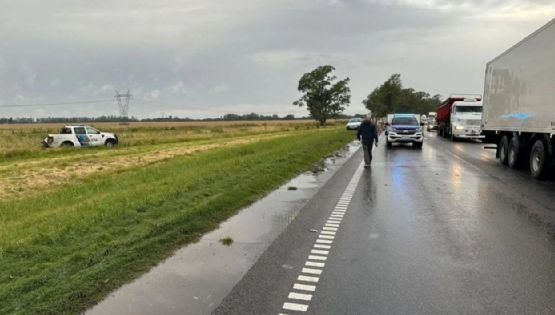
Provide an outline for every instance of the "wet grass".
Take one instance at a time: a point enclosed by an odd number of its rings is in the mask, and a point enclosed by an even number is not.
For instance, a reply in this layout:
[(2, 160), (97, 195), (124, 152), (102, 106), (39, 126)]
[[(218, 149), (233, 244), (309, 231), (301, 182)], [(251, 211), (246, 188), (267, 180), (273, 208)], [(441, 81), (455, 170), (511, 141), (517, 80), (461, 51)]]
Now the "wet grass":
[[(219, 146), (229, 146), (289, 135), (310, 133), (318, 131), (317, 125), (312, 122), (295, 121), (291, 122), (206, 123), (167, 125), (163, 123), (152, 125), (106, 125), (104, 130), (116, 131), (120, 134), (121, 144), (112, 150), (102, 147), (58, 149), (45, 149), (33, 148), (36, 144), (29, 141), (38, 137), (53, 126), (36, 127), (25, 126), (13, 127), (18, 129), (6, 129), (6, 125), (0, 125), (0, 199), (12, 198), (37, 193), (44, 193), (46, 189), (54, 189), (61, 184), (73, 181), (75, 177), (86, 177), (93, 173), (102, 173), (109, 174), (122, 171), (135, 166), (143, 166), (180, 155), (190, 155)], [(7, 137), (3, 137), (2, 133), (17, 135), (12, 141)], [(12, 150), (14, 146), (18, 149)]]
[[(229, 138), (244, 135), (261, 134), (271, 132), (312, 129), (316, 126), (314, 122), (308, 121), (262, 121), (260, 122), (185, 122), (163, 123), (132, 123), (128, 125), (120, 125), (116, 123), (104, 123), (90, 124), (102, 131), (117, 133), (120, 139), (120, 148), (154, 145), (205, 140), (210, 140), (216, 138)], [(69, 150), (46, 150), (42, 149), (41, 143), (48, 133), (57, 133), (65, 124), (30, 124), (28, 125), (0, 125), (0, 162), (18, 159), (27, 159), (40, 157), (65, 156), (69, 154), (79, 155), (75, 149), (73, 153), (68, 153)], [(92, 151), (98, 151), (98, 148), (88, 148)]]
[(183, 245), (196, 240), (204, 233), (216, 228), (219, 223), (302, 171), (311, 170), (314, 164), (352, 139), (352, 135), (339, 128), (328, 128), (304, 133), (293, 133), (282, 137), (201, 152), (196, 154), (176, 157), (145, 166), (122, 170), (108, 174), (101, 173), (78, 179), (71, 183), (62, 185), (47, 193), (0, 201), (0, 309), (0, 314), (77, 314), (98, 302), (111, 291), (143, 273)]

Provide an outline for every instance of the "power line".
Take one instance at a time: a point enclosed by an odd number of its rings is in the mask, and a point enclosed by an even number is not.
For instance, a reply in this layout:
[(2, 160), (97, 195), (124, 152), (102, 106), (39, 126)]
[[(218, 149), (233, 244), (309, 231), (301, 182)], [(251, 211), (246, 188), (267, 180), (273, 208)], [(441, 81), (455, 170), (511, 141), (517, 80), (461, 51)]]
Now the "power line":
[(88, 100), (84, 101), (64, 102), (49, 103), (27, 104), (18, 104), (0, 105), (0, 107), (5, 108), (22, 107), (26, 107), (47, 106), (63, 106), (67, 105), (86, 104), (102, 103), (106, 103), (110, 102), (112, 103), (115, 101), (112, 99), (108, 99), (104, 100)]
[[(186, 107), (185, 110), (202, 111), (223, 114), (249, 114), (253, 113), (260, 114), (267, 114), (290, 113), (304, 113), (308, 111), (305, 109), (286, 110), (266, 111), (241, 111), (225, 110), (210, 108)], [(37, 103), (35, 104), (16, 104), (0, 105), (0, 108), (8, 108), (27, 107), (50, 106), (62, 106), (84, 104), (112, 103), (113, 103), (115, 99), (100, 99), (98, 100), (88, 100), (68, 102)], [(156, 103), (152, 100), (142, 100), (143, 102), (148, 103)], [(157, 106), (164, 105), (170, 105), (168, 104), (162, 104), (158, 103)], [(116, 100), (118, 100), (117, 97), (119, 95), (116, 95)], [(121, 96), (127, 96), (126, 94)]]

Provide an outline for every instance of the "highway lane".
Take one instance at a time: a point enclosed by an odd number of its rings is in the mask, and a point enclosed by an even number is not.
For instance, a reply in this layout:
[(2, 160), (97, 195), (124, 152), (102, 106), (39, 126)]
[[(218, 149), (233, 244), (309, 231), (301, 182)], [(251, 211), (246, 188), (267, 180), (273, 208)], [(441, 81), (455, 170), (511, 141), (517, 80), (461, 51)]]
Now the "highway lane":
[[(529, 177), (526, 171), (514, 171), (497, 164), (494, 150), (484, 150), (484, 144), (468, 142), (451, 142), (429, 133), (422, 151), (408, 147), (381, 148), (375, 149), (375, 158), (371, 169), (358, 173), (361, 157), (360, 151), (346, 164), (274, 243), (217, 309), (215, 313), (230, 314), (444, 314), (480, 313), (555, 314), (555, 185), (553, 181), (538, 182)], [(315, 255), (311, 255), (324, 235), (330, 249)], [(307, 263), (315, 265), (317, 282), (307, 281)], [(355, 178), (356, 189), (349, 193), (349, 185)], [(337, 226), (335, 230), (322, 227)]]

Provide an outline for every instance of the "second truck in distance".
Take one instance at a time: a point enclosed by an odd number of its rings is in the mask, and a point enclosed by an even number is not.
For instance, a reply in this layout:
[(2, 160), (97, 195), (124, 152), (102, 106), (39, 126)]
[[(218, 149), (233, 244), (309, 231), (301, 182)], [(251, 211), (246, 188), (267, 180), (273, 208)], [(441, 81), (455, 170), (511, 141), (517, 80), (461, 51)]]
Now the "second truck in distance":
[(448, 138), (454, 141), (458, 139), (483, 139), (484, 137), (481, 133), (481, 128), (482, 108), (481, 95), (453, 94), (448, 98), (438, 107), (436, 119), (438, 127), (438, 135)]

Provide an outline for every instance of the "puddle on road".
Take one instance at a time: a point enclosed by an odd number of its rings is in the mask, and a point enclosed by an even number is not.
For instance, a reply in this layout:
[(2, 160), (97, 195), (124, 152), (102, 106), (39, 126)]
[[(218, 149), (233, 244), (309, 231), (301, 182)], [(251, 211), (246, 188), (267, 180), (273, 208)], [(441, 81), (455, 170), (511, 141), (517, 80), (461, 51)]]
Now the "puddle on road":
[[(343, 149), (328, 157), (312, 171), (298, 176), (220, 225), (218, 229), (203, 236), (199, 242), (186, 246), (132, 283), (127, 284), (111, 294), (99, 304), (85, 313), (89, 315), (103, 314), (210, 314), (276, 238), (295, 218), (304, 206), (336, 171), (360, 148), (358, 142), (352, 142)], [(221, 240), (232, 240), (231, 244), (224, 245)]]

